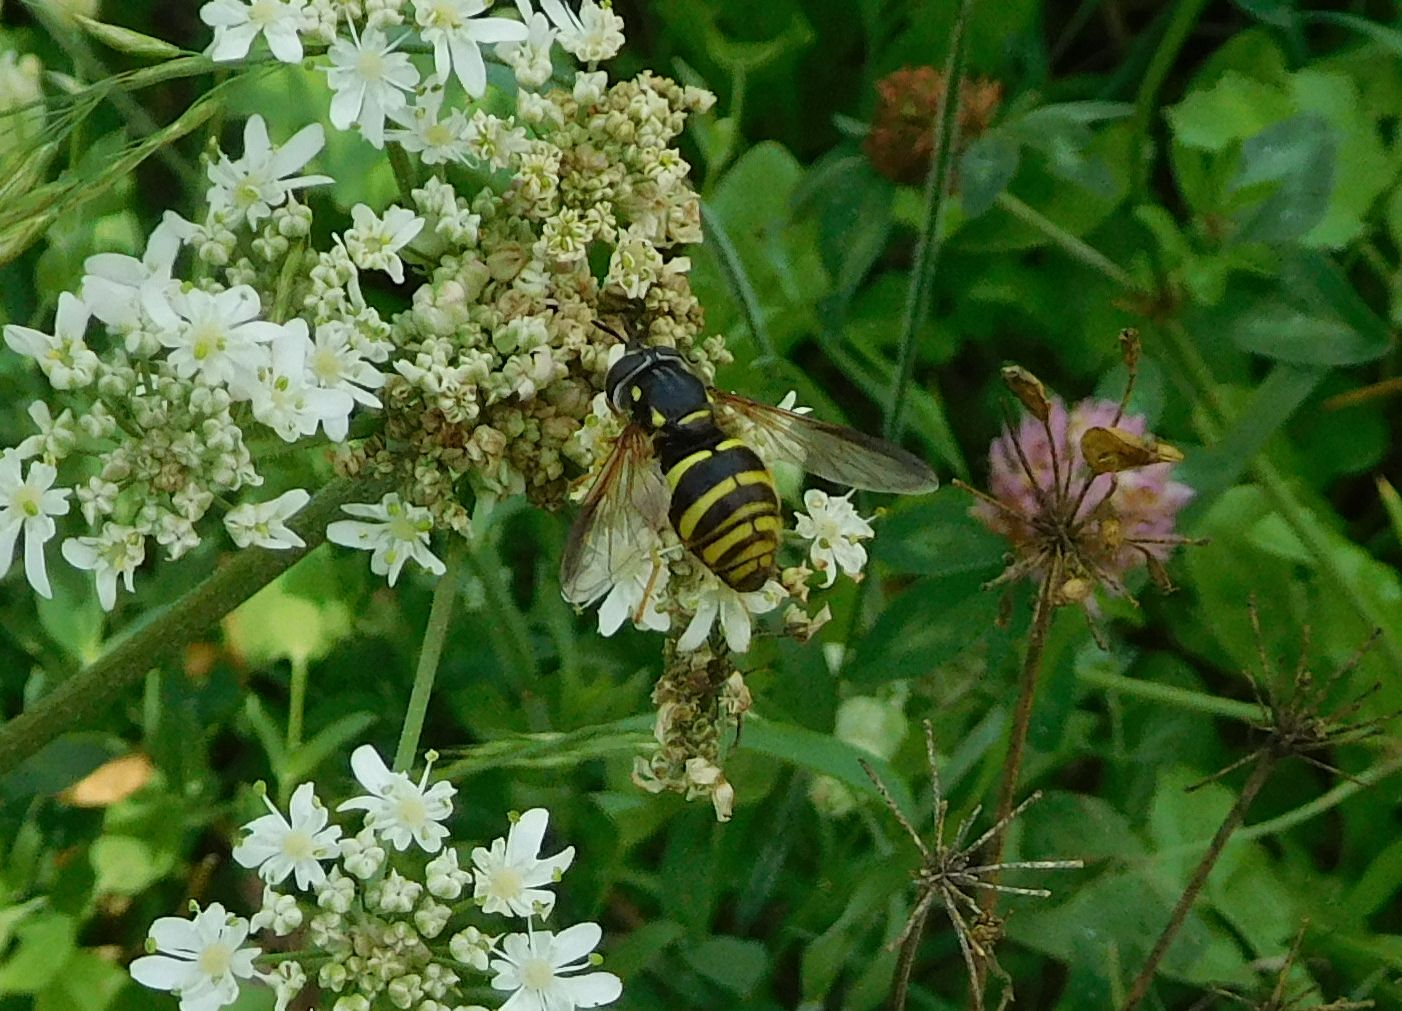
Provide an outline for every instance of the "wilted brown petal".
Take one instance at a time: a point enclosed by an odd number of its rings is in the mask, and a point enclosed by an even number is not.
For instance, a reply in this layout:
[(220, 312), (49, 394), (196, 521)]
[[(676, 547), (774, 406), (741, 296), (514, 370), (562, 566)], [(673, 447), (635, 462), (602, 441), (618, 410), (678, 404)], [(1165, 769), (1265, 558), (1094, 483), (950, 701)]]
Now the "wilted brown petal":
[(1051, 412), (1052, 405), (1042, 382), (1029, 371), (1019, 365), (1004, 366), (1001, 372), (1003, 382), (1029, 412), (1041, 422), (1047, 422)]
[(1087, 430), (1081, 440), (1081, 450), (1083, 458), (1092, 471), (1098, 474), (1114, 473), (1160, 463), (1177, 463), (1184, 459), (1182, 452), (1167, 443), (1160, 443), (1151, 436), (1139, 436), (1120, 428), (1093, 427)]

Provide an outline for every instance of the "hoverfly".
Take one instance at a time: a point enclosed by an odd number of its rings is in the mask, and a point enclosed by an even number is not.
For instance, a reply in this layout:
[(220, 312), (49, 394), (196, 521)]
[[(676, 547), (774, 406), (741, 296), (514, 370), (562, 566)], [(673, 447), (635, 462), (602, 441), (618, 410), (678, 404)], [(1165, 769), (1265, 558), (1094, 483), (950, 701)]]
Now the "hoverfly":
[[(935, 490), (939, 480), (927, 463), (893, 444), (858, 431), (707, 387), (675, 348), (642, 346), (633, 342), (606, 375), (605, 393), (612, 410), (630, 420), (590, 489), (570, 533), (561, 566), (561, 583), (565, 599), (583, 604), (605, 593), (619, 568), (637, 553), (639, 519), (648, 529), (661, 530), (669, 521), (684, 546), (727, 585), (742, 593), (761, 589), (774, 574), (783, 518), (773, 479), (761, 456), (791, 462), (829, 481), (866, 490), (910, 494)], [(753, 427), (745, 439), (733, 437), (723, 427), (731, 413), (749, 420)]]

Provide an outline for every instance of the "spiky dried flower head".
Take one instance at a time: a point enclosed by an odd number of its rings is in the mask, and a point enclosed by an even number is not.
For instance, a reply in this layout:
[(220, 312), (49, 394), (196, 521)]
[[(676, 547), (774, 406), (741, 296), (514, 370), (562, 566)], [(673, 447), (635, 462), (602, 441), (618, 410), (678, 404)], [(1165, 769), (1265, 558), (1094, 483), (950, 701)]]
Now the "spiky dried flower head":
[(1280, 671), (1267, 652), (1257, 603), (1253, 595), (1247, 605), (1257, 648), (1260, 677), (1243, 670), (1261, 712), (1261, 720), (1253, 726), (1262, 742), (1249, 753), (1188, 789), (1195, 790), (1250, 762), (1267, 755), (1275, 761), (1294, 756), (1327, 772), (1348, 778), (1346, 773), (1316, 756), (1320, 753), (1380, 734), (1384, 725), (1400, 715), (1396, 711), (1365, 719), (1357, 719), (1368, 700), (1382, 688), (1378, 681), (1353, 697), (1330, 705), (1336, 688), (1354, 672), (1382, 633), (1376, 628), (1360, 644), (1349, 659), (1324, 678), (1318, 680), (1309, 665), (1310, 626), (1304, 626), (1298, 660), (1287, 685), (1282, 688)]
[(1081, 860), (1044, 860), (983, 863), (979, 856), (985, 844), (1039, 799), (1042, 794), (1034, 793), (972, 841), (967, 837), (982, 808), (977, 805), (957, 827), (951, 840), (945, 839), (949, 802), (942, 792), (932, 726), (928, 719), (924, 723), (927, 762), (930, 770), (934, 820), (933, 834), (928, 844), (907, 818), (873, 768), (863, 760), (861, 765), (892, 813), (914, 843), (922, 859), (914, 875), (917, 891), (916, 903), (901, 933), (890, 945), (901, 950), (892, 1007), (901, 1006), (926, 917), (936, 903), (943, 907), (954, 931), (968, 972), (974, 1009), (983, 1011), (980, 966), (987, 966), (1004, 984), (997, 1007), (1000, 1011), (1013, 1001), (1012, 981), (996, 960), (994, 949), (1003, 937), (1003, 919), (984, 910), (972, 894), (976, 890), (1044, 898), (1052, 895), (1048, 889), (1004, 885), (999, 880), (1005, 870), (1081, 869)]
[(1372, 1000), (1357, 1001), (1342, 999), (1321, 1003), (1319, 987), (1311, 980), (1304, 981), (1292, 990), (1290, 986), (1291, 972), (1298, 960), (1302, 944), (1309, 925), (1306, 920), (1301, 926), (1280, 966), (1270, 990), (1264, 997), (1243, 995), (1218, 987), (1212, 987), (1213, 994), (1255, 1011), (1356, 1011), (1376, 1006)]
[[(945, 94), (946, 76), (931, 66), (901, 68), (876, 83), (877, 103), (870, 131), (863, 147), (876, 170), (898, 183), (915, 184), (924, 179), (933, 155), (935, 123)], [(1002, 84), (994, 80), (965, 78), (961, 83), (958, 134), (962, 141), (971, 140), (989, 128), (1002, 100)]]
[(1150, 434), (1146, 419), (1125, 410), (1138, 361), (1139, 345), (1131, 331), (1122, 336), (1123, 359), (1130, 370), (1130, 386), (1119, 402), (1088, 397), (1067, 409), (1030, 371), (1014, 365), (1004, 369), (1001, 378), (1028, 414), (1016, 424), (1010, 419), (990, 450), (990, 495), (968, 489), (978, 498), (970, 512), (1013, 545), (1014, 561), (997, 583), (1025, 577), (1047, 585), (1055, 605), (1086, 602), (1097, 585), (1126, 597), (1125, 577), (1133, 569), (1146, 565), (1157, 585), (1172, 586), (1162, 566), (1177, 545), (1189, 542), (1175, 532), (1178, 513), (1193, 497), (1193, 489), (1173, 479), (1173, 466), (1183, 458), (1179, 451)]

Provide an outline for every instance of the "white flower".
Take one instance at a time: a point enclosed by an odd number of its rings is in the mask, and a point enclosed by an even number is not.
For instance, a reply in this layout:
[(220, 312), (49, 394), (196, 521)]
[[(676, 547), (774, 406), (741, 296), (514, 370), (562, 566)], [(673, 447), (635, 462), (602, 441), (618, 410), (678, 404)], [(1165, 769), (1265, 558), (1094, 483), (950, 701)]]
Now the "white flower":
[(70, 508), (68, 500), (72, 490), (52, 487), (57, 475), (54, 466), (40, 462), (30, 463), (27, 477), (22, 474), (22, 459), (14, 449), (0, 453), (0, 577), (9, 571), (19, 533), (24, 532), (24, 562), (26, 576), (32, 588), (43, 597), (52, 597), (43, 551), (44, 545), (57, 533), (53, 517), (66, 515)]
[(580, 972), (592, 966), (590, 956), (602, 936), (601, 928), (595, 923), (582, 923), (556, 934), (546, 931), (512, 934), (504, 938), (498, 957), (490, 962), (496, 975), (491, 982), (494, 989), (515, 991), (502, 1006), (500, 1011), (572, 1011), (576, 1008), (591, 1008), (611, 1003), (621, 995), (622, 985), (617, 976), (606, 972)]
[(243, 157), (234, 162), (221, 153), (219, 161), (208, 168), (208, 176), (212, 184), (205, 197), (212, 211), (232, 212), (235, 217), (245, 219), (252, 228), (271, 215), (272, 209), (283, 205), (294, 190), (334, 182), (331, 177), (323, 175), (294, 175), (323, 149), (325, 141), (324, 129), (316, 122), (300, 130), (279, 148), (271, 145), (263, 116), (254, 114), (245, 124)]
[(412, 91), (419, 81), (419, 74), (406, 54), (395, 51), (406, 36), (390, 44), (381, 29), (373, 28), (349, 40), (339, 36), (328, 52), (331, 65), (325, 68), (329, 83), (334, 92), (330, 107), (330, 122), (339, 129), (346, 130), (358, 122), (365, 138), (376, 148), (383, 147), (385, 118), (396, 114), (407, 105), (405, 92)]
[[(371, 828), (365, 828), (355, 836), (341, 839), (340, 849), (343, 866), (349, 873), (362, 880), (370, 879), (379, 869), (386, 857), (385, 850), (377, 844), (375, 833)], [(326, 906), (335, 911), (334, 906)]]
[[(175, 318), (169, 304), (170, 295), (179, 290), (179, 283), (173, 280), (174, 263), (183, 244), (190, 236), (194, 227), (172, 211), (167, 211), (161, 223), (151, 233), (142, 259), (115, 253), (96, 254), (85, 259), (81, 296), (93, 315), (118, 334), (129, 335), (156, 321), (166, 325), (173, 325)], [(129, 341), (128, 351), (136, 350)]]
[(145, 539), (140, 531), (133, 527), (107, 522), (98, 537), (70, 538), (64, 541), (61, 550), (65, 559), (76, 568), (95, 572), (99, 600), (104, 610), (110, 611), (115, 605), (117, 581), (121, 576), (128, 592), (132, 592), (135, 569), (145, 560)]
[(525, 40), (527, 36), (526, 25), (511, 19), (477, 17), (490, 6), (489, 0), (414, 0), (415, 14), (422, 38), (434, 46), (436, 76), (442, 81), (447, 81), (451, 69), (470, 98), (480, 98), (486, 89), (486, 69), (479, 48), (480, 44)]
[(333, 431), (345, 434), (354, 402), (350, 394), (340, 390), (325, 389), (315, 385), (305, 363), (313, 348), (304, 319), (290, 320), (272, 341), (266, 358), (252, 373), (236, 376), (229, 389), (239, 398), (250, 401), (255, 418), (272, 429), (287, 442), (295, 442), (299, 437), (313, 435), (319, 425), (326, 425), (329, 434)]
[(14, 324), (6, 324), (3, 331), (6, 344), (17, 353), (34, 359), (55, 390), (69, 390), (84, 387), (93, 382), (100, 360), (86, 345), (84, 338), (90, 316), (88, 306), (68, 291), (59, 295), (55, 321), (55, 333), (51, 335), (31, 328)]
[(273, 988), (276, 1000), (274, 1011), (284, 1011), (305, 987), (307, 980), (306, 974), (300, 963), (293, 959), (289, 959), (278, 964), (271, 973), (259, 976), (263, 982)]
[(799, 536), (811, 541), (810, 556), (817, 571), (827, 574), (823, 587), (832, 586), (839, 569), (855, 578), (859, 576), (867, 560), (867, 553), (860, 541), (873, 537), (874, 531), (868, 521), (860, 517), (850, 500), (852, 491), (841, 497), (832, 497), (816, 488), (805, 492), (804, 503), (809, 513), (796, 514), (795, 529)]
[(210, 1011), (237, 1001), (239, 994), (238, 979), (249, 979), (255, 974), (253, 960), (262, 950), (242, 947), (249, 930), (248, 921), (228, 914), (221, 904), (213, 903), (189, 921), (174, 917), (160, 917), (152, 925), (148, 936), (160, 953), (141, 957), (132, 962), (129, 971), (135, 980), (145, 986), (178, 994), (180, 1011)]
[[(358, 334), (354, 327), (339, 321), (330, 321), (317, 325), (314, 345), (307, 362), (308, 371), (321, 387), (346, 393), (356, 402), (369, 407), (379, 408), (382, 402), (369, 390), (380, 389), (387, 378), (367, 360), (365, 344), (357, 340)], [(348, 433), (349, 419), (348, 414), (343, 418), (324, 419), (323, 423), (327, 436), (334, 441), (343, 441)]]
[(258, 34), (263, 34), (273, 55), (282, 62), (299, 62), (304, 55), (297, 29), (307, 0), (212, 0), (200, 8), (201, 21), (215, 29), (214, 39), (208, 51), (210, 58), (216, 61), (236, 60), (246, 56), (253, 41)]
[(610, 59), (618, 53), (625, 41), (622, 31), (624, 24), (621, 18), (611, 11), (600, 7), (595, 0), (583, 0), (577, 15), (559, 0), (540, 0), (542, 8), (559, 31), (560, 46), (584, 63), (592, 63)]
[(526, 88), (538, 88), (550, 80), (553, 70), (551, 51), (556, 38), (556, 33), (546, 16), (540, 12), (530, 13), (528, 9), (522, 13), (526, 16), (527, 34), (524, 41), (511, 41), (500, 43), (497, 48), (498, 57), (511, 66), (519, 84)]
[(436, 897), (452, 901), (458, 898), (466, 885), (472, 882), (472, 874), (460, 868), (456, 850), (448, 848), (428, 863), (425, 870), (425, 881), (429, 893)]
[(158, 334), (161, 343), (172, 350), (167, 360), (180, 378), (187, 379), (199, 373), (211, 385), (226, 384), (241, 372), (254, 372), (262, 360), (263, 354), (258, 345), (272, 340), (283, 332), (283, 327), (257, 318), (261, 308), (258, 293), (250, 286), (240, 285), (216, 294), (197, 289), (185, 292), (175, 300), (174, 307), (183, 321), (175, 329), (163, 330)]
[(394, 585), (405, 563), (411, 558), (428, 571), (440, 576), (446, 567), (428, 548), (433, 519), (428, 509), (416, 505), (403, 503), (397, 493), (388, 493), (379, 504), (348, 504), (341, 507), (345, 513), (361, 519), (336, 521), (327, 526), (327, 540), (343, 546), (372, 551), (371, 568), (376, 575), (387, 575), (389, 586)]
[(489, 956), (492, 952), (496, 940), (492, 937), (482, 934), (478, 928), (470, 926), (452, 936), (449, 943), (449, 951), (453, 958), (485, 974), (489, 966)]
[(403, 266), (397, 252), (414, 239), (423, 228), (424, 220), (409, 210), (396, 206), (389, 207), (381, 219), (368, 206), (362, 203), (352, 207), (353, 228), (344, 234), (346, 248), (356, 266), (362, 269), (377, 269), (385, 271), (397, 284), (404, 281)]
[(417, 154), (425, 165), (434, 165), (464, 160), (470, 133), (469, 122), (461, 109), (454, 109), (445, 118), (439, 118), (444, 95), (443, 88), (432, 88), (420, 96), (416, 104), (396, 118), (406, 129), (389, 131), (388, 136), (410, 153)]
[(406, 914), (411, 912), (423, 891), (423, 885), (402, 875), (396, 869), (391, 869), (387, 877), (381, 882), (371, 887), (367, 894), (367, 904), (371, 909), (384, 913), (395, 913)]
[(303, 921), (303, 912), (295, 896), (278, 892), (266, 884), (263, 891), (262, 905), (260, 909), (250, 920), (250, 931), (256, 932), (268, 926), (276, 936), (286, 936), (300, 927)]
[(659, 608), (665, 597), (671, 571), (658, 552), (659, 545), (654, 534), (651, 546), (644, 540), (632, 543), (624, 557), (614, 560), (614, 567), (608, 576), (613, 580), (598, 610), (598, 627), (601, 635), (611, 636), (629, 619), (640, 629), (663, 631), (670, 629), (670, 614)]
[(451, 799), (457, 791), (450, 783), (441, 780), (428, 787), (428, 778), (431, 766), (427, 766), (417, 786), (405, 773), (392, 773), (372, 746), (363, 744), (352, 754), (351, 765), (356, 778), (369, 793), (340, 804), (338, 811), (365, 810), (365, 826), (401, 852), (413, 842), (429, 853), (436, 853), (450, 832), (440, 823), (452, 814)]
[(474, 897), (486, 913), (499, 913), (524, 917), (534, 916), (548, 917), (556, 897), (542, 886), (556, 882), (573, 861), (574, 847), (568, 847), (552, 857), (541, 859), (539, 853), (549, 817), (546, 808), (533, 808), (520, 816), (509, 829), (507, 838), (494, 840), (490, 849), (475, 847), (471, 856), (476, 867)]
[(786, 595), (782, 586), (773, 579), (758, 591), (741, 593), (728, 586), (708, 570), (703, 574), (701, 586), (682, 600), (693, 612), (693, 618), (677, 644), (678, 649), (688, 652), (696, 649), (705, 642), (718, 617), (728, 646), (732, 652), (741, 653), (748, 651), (751, 637), (751, 615), (763, 614), (774, 609)]
[(256, 546), (273, 550), (305, 547), (305, 541), (286, 525), (286, 521), (302, 509), (310, 499), (309, 493), (301, 489), (293, 489), (267, 502), (242, 504), (230, 510), (224, 517), (224, 524), (235, 544), (241, 548)]
[(13, 450), (21, 460), (41, 455), (46, 463), (64, 459), (72, 451), (78, 438), (74, 416), (71, 410), (66, 408), (54, 419), (47, 402), (36, 400), (31, 403), (27, 412), (39, 433), (25, 439)]
[[(355, 896), (355, 883), (353, 879), (343, 874), (338, 866), (333, 865), (322, 885), (317, 888), (316, 893), (318, 906), (333, 913), (344, 914), (350, 912)], [(344, 839), (340, 848), (343, 852)], [(381, 859), (384, 851), (380, 850)]]
[(453, 914), (451, 907), (435, 902), (431, 899), (426, 899), (414, 913), (413, 917), (415, 926), (424, 937), (435, 938), (445, 929)]
[(277, 885), (293, 874), (298, 888), (308, 890), (325, 881), (326, 873), (320, 862), (337, 856), (341, 829), (334, 825), (328, 826), (329, 813), (315, 796), (313, 783), (302, 783), (290, 799), (290, 823), (264, 794), (263, 799), (270, 812), (243, 826), (247, 835), (232, 851), (233, 858), (243, 867), (257, 869), (260, 877), (269, 884)]

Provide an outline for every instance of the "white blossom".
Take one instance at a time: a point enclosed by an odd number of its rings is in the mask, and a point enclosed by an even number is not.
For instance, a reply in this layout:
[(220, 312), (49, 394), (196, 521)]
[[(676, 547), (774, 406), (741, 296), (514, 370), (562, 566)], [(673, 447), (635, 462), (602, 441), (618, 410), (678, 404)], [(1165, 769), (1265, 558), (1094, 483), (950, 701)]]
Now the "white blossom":
[(411, 559), (433, 574), (441, 576), (445, 569), (443, 563), (429, 551), (429, 541), (433, 523), (431, 513), (426, 508), (402, 502), (397, 493), (389, 493), (377, 504), (346, 504), (341, 510), (358, 519), (336, 521), (327, 526), (327, 540), (343, 546), (372, 551), (371, 570), (378, 575), (387, 575), (390, 587), (395, 584), (405, 563)]
[(367, 141), (377, 148), (383, 147), (385, 117), (397, 115), (408, 103), (405, 93), (413, 90), (419, 81), (419, 76), (407, 54), (395, 51), (404, 38), (389, 43), (383, 30), (372, 28), (349, 40), (339, 36), (328, 52), (331, 66), (324, 68), (334, 94), (330, 107), (330, 120), (338, 129), (346, 130), (357, 122)]
[(187, 291), (174, 301), (174, 307), (180, 318), (177, 328), (160, 332), (158, 339), (171, 350), (167, 360), (180, 378), (187, 379), (199, 374), (211, 385), (224, 385), (240, 374), (256, 371), (264, 353), (259, 347), (280, 335), (284, 329), (276, 324), (258, 319), (261, 308), (258, 293), (250, 286), (240, 285), (215, 294), (198, 289)]
[(145, 986), (179, 994), (181, 1011), (210, 1011), (237, 1001), (239, 994), (238, 980), (251, 978), (255, 973), (253, 961), (261, 949), (242, 947), (249, 931), (248, 920), (228, 914), (221, 904), (213, 903), (189, 920), (165, 916), (154, 922), (148, 935), (159, 953), (141, 957), (131, 963), (130, 972), (135, 980)]
[(414, 239), (423, 228), (424, 220), (409, 210), (396, 206), (389, 207), (381, 219), (364, 203), (352, 207), (353, 228), (345, 233), (344, 240), (352, 260), (358, 268), (384, 270), (397, 284), (404, 281), (403, 267), (398, 252)]
[(582, 923), (555, 934), (548, 931), (511, 934), (503, 939), (498, 956), (491, 961), (491, 968), (496, 974), (492, 981), (493, 989), (513, 992), (500, 1011), (573, 1011), (577, 1008), (591, 1008), (611, 1003), (622, 994), (621, 980), (610, 972), (583, 972), (593, 966), (590, 956), (602, 936), (601, 928), (595, 923)]
[(425, 871), (425, 880), (428, 891), (433, 896), (451, 901), (459, 897), (466, 886), (472, 882), (472, 874), (460, 868), (457, 851), (451, 848), (445, 848), (441, 853), (427, 864)]
[(61, 550), (64, 557), (75, 568), (94, 571), (99, 600), (104, 610), (110, 611), (115, 606), (117, 582), (121, 577), (128, 592), (132, 592), (135, 569), (145, 560), (145, 539), (141, 531), (129, 526), (107, 522), (98, 537), (86, 536), (64, 540)]
[(391, 772), (371, 745), (363, 745), (354, 751), (351, 758), (352, 771), (368, 793), (342, 803), (337, 810), (364, 810), (366, 827), (399, 851), (403, 851), (412, 843), (416, 843), (428, 853), (437, 853), (450, 832), (440, 823), (452, 814), (451, 799), (457, 790), (444, 780), (428, 785), (430, 767), (426, 767), (418, 785), (403, 773)]
[(527, 37), (527, 27), (517, 20), (479, 16), (490, 6), (489, 0), (414, 0), (415, 14), (422, 38), (434, 47), (435, 73), (439, 80), (446, 81), (451, 71), (471, 98), (481, 97), (486, 89), (486, 68), (479, 48), (480, 44), (519, 41)]
[(695, 650), (705, 642), (718, 618), (727, 644), (733, 653), (747, 652), (751, 638), (751, 616), (766, 613), (776, 608), (786, 595), (782, 586), (773, 579), (758, 591), (741, 593), (728, 586), (708, 570), (702, 576), (700, 587), (684, 597), (682, 603), (693, 611), (693, 617), (677, 644), (677, 648), (685, 652)]
[(240, 865), (257, 871), (265, 883), (277, 885), (293, 874), (298, 888), (308, 890), (325, 881), (326, 873), (320, 862), (336, 857), (341, 828), (328, 824), (330, 814), (315, 796), (313, 784), (304, 782), (293, 793), (290, 806), (290, 821), (264, 796), (269, 812), (242, 827), (247, 836), (233, 849), (232, 856)]
[(671, 571), (659, 552), (660, 544), (654, 533), (650, 543), (646, 537), (631, 541), (624, 556), (611, 559), (612, 568), (608, 576), (612, 581), (598, 609), (598, 628), (601, 635), (611, 636), (627, 621), (632, 621), (637, 628), (658, 631), (667, 631), (671, 624), (670, 614), (662, 609)]
[[(344, 914), (350, 911), (356, 894), (354, 879), (343, 874), (339, 866), (333, 865), (325, 880), (316, 890), (317, 902), (318, 906), (333, 913)], [(342, 840), (342, 846), (338, 848), (342, 853), (345, 840)], [(384, 850), (380, 850), (381, 858)]]
[(808, 512), (796, 514), (795, 529), (799, 536), (810, 541), (810, 556), (817, 571), (827, 575), (823, 587), (832, 586), (839, 569), (854, 578), (860, 576), (867, 559), (866, 548), (859, 542), (874, 536), (874, 531), (867, 520), (860, 516), (851, 502), (851, 492), (836, 498), (814, 488), (805, 492), (804, 503)]
[(255, 418), (272, 429), (287, 442), (294, 442), (300, 437), (314, 434), (319, 425), (325, 425), (329, 434), (334, 431), (344, 435), (348, 429), (348, 419), (355, 402), (348, 392), (318, 387), (307, 367), (307, 359), (313, 348), (304, 319), (294, 319), (284, 326), (269, 346), (266, 359), (249, 374), (237, 375), (230, 388), (238, 397), (249, 401)]
[(323, 175), (295, 175), (323, 149), (325, 141), (324, 129), (317, 122), (301, 129), (281, 146), (271, 145), (263, 116), (255, 114), (246, 121), (244, 132), (244, 153), (236, 162), (221, 153), (219, 161), (209, 166), (208, 176), (212, 184), (207, 191), (206, 199), (212, 211), (246, 220), (249, 226), (254, 227), (272, 215), (272, 210), (283, 205), (294, 190), (334, 182), (331, 177)]
[(420, 159), (426, 166), (462, 161), (466, 156), (470, 132), (468, 119), (461, 109), (454, 109), (445, 117), (440, 116), (444, 93), (443, 88), (432, 88), (420, 95), (415, 105), (397, 115), (397, 120), (405, 128), (389, 131), (389, 138)]
[(404, 876), (395, 869), (391, 869), (385, 879), (372, 887), (367, 894), (367, 903), (371, 909), (388, 914), (406, 914), (412, 911), (423, 891), (423, 885)]
[(87, 346), (84, 339), (90, 315), (87, 305), (68, 291), (59, 295), (55, 321), (55, 332), (51, 335), (26, 326), (6, 324), (3, 331), (5, 342), (14, 352), (34, 359), (54, 389), (62, 391), (80, 388), (91, 384), (96, 376), (99, 359)]
[(549, 20), (542, 12), (527, 13), (526, 23), (527, 33), (524, 40), (503, 42), (497, 46), (497, 55), (511, 67), (520, 86), (524, 88), (538, 88), (549, 81), (553, 72), (551, 52), (556, 39), (556, 33)]
[(286, 525), (286, 521), (302, 509), (310, 499), (310, 494), (302, 489), (293, 489), (271, 500), (260, 503), (247, 503), (234, 507), (224, 516), (224, 524), (235, 544), (241, 548), (256, 546), (273, 550), (305, 547), (305, 541)]
[(250, 919), (250, 931), (255, 932), (268, 927), (277, 936), (286, 936), (299, 928), (304, 920), (303, 912), (295, 896), (278, 892), (269, 885), (264, 886), (261, 909)]
[[(374, 408), (382, 407), (379, 397), (369, 391), (381, 388), (387, 377), (374, 367), (366, 357), (367, 345), (357, 340), (358, 331), (351, 325), (338, 321), (328, 321), (317, 325), (314, 344), (307, 361), (308, 372), (322, 388), (346, 393), (357, 403)], [(334, 441), (343, 441), (348, 434), (349, 414), (322, 420), (327, 436)]]
[(294, 63), (302, 59), (303, 51), (298, 32), (306, 0), (211, 0), (200, 9), (201, 21), (215, 29), (214, 39), (208, 51), (209, 57), (217, 62), (245, 58), (256, 35), (263, 34), (273, 55), (282, 62)]
[(72, 490), (52, 487), (58, 473), (52, 465), (41, 462), (30, 463), (27, 476), (23, 474), (20, 454), (12, 449), (0, 454), (0, 577), (9, 571), (19, 534), (24, 533), (24, 563), (26, 576), (32, 588), (43, 597), (51, 598), (52, 592), (46, 569), (44, 546), (57, 532), (53, 517), (66, 515), (70, 509), (69, 498)]
[(470, 926), (452, 936), (449, 943), (449, 951), (454, 959), (485, 973), (489, 967), (489, 957), (495, 945), (495, 938), (483, 934), (478, 928)]
[(578, 15), (560, 0), (540, 0), (541, 7), (559, 31), (560, 46), (586, 64), (612, 59), (624, 45), (623, 20), (610, 10), (602, 7), (594, 0), (582, 0)]
[(342, 839), (340, 845), (342, 864), (347, 872), (362, 880), (369, 879), (377, 873), (386, 858), (386, 851), (378, 845), (377, 837), (373, 829), (365, 828), (355, 836)]
[(474, 897), (486, 913), (500, 913), (525, 917), (534, 915), (546, 918), (554, 907), (555, 896), (544, 887), (557, 881), (573, 861), (574, 847), (568, 847), (553, 856), (542, 859), (539, 853), (548, 822), (548, 810), (534, 807), (520, 816), (509, 829), (507, 837), (494, 840), (490, 848), (477, 847), (472, 852), (475, 874)]
[(31, 402), (27, 412), (39, 433), (26, 438), (13, 450), (21, 460), (41, 456), (45, 462), (52, 463), (63, 459), (71, 453), (77, 441), (78, 434), (72, 410), (65, 408), (55, 419), (47, 403), (41, 400)]
[(274, 989), (275, 1001), (274, 1011), (284, 1011), (305, 987), (307, 980), (306, 973), (299, 962), (294, 959), (289, 959), (278, 964), (271, 973), (261, 975), (260, 979)]
[(175, 319), (169, 303), (171, 296), (179, 290), (179, 282), (173, 279), (174, 265), (184, 242), (191, 236), (194, 226), (168, 210), (159, 225), (151, 232), (142, 259), (115, 253), (94, 254), (84, 261), (81, 297), (93, 315), (126, 340), (127, 351), (134, 353), (144, 350), (149, 353), (155, 350), (144, 331), (158, 321), (169, 326)]

